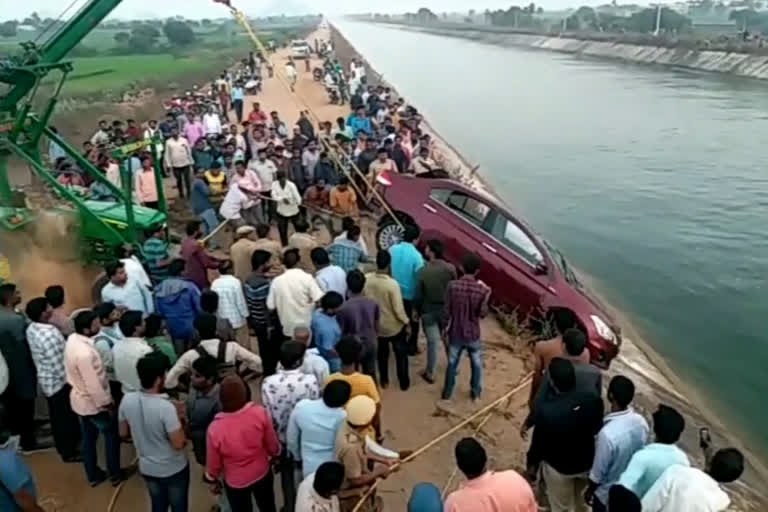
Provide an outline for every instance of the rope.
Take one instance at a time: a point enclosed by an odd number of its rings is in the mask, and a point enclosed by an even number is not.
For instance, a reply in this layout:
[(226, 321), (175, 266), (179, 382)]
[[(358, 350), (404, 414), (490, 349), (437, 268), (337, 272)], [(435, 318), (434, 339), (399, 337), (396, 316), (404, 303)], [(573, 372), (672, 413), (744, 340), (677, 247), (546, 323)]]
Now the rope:
[[(458, 467), (455, 467), (446, 483), (443, 488), (441, 494), (443, 500), (445, 500), (447, 494), (452, 484), (458, 473)], [(488, 413), (473, 431), (472, 438), (476, 438), (479, 433), (485, 425), (490, 419), (493, 415), (494, 411), (489, 411)], [(506, 412), (511, 404), (512, 400), (512, 396), (510, 396), (505, 407)]]
[[(117, 502), (117, 500), (121, 493), (123, 488), (128, 480), (129, 479), (124, 479), (115, 489), (108, 505), (106, 512), (113, 512)], [(138, 456), (136, 456), (131, 464), (132, 467), (138, 463)]]
[[(398, 470), (401, 466), (413, 460), (431, 448), (467, 425), (477, 418), (486, 414), (488, 415), (481, 424), (482, 427), (487, 422), (496, 407), (506, 400), (510, 399), (516, 394), (528, 386), (532, 380), (533, 373), (529, 373), (518, 385), (491, 403), (477, 411), (456, 425), (415, 451), (407, 457), (398, 462), (392, 467), (392, 471)], [(357, 503), (351, 512), (359, 512), (364, 503), (373, 493), (382, 480), (380, 478), (370, 487)]]

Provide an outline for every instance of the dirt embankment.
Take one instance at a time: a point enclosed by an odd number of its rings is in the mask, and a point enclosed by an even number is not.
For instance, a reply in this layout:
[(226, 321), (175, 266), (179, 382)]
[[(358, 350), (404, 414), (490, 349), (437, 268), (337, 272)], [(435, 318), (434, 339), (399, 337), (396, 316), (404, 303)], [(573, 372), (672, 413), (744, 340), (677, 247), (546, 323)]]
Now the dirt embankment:
[[(627, 320), (624, 314), (608, 305), (606, 309), (618, 319), (624, 330), (624, 342), (621, 353), (608, 372), (604, 381), (606, 385), (611, 377), (618, 374), (628, 375), (635, 382), (637, 389), (635, 407), (648, 418), (660, 402), (675, 407), (684, 414), (688, 427), (680, 444), (696, 464), (703, 467), (703, 457), (698, 446), (698, 427), (708, 427), (717, 446), (738, 446), (748, 455), (748, 468), (740, 481), (730, 486), (729, 490), (733, 501), (732, 511), (763, 511), (768, 509), (768, 493), (764, 485), (768, 478), (768, 472), (760, 462), (749, 457), (749, 451), (729, 429), (712, 413), (706, 408), (704, 400), (697, 396), (696, 391), (688, 388), (650, 347), (645, 343)], [(425, 129), (435, 140), (436, 160), (457, 179), (488, 194), (495, 195), (478, 171), (478, 166), (469, 162), (426, 121)], [(381, 84), (395, 89), (391, 84), (382, 81), (382, 77), (342, 34), (336, 27), (331, 26), (334, 47), (341, 63), (346, 67), (353, 58), (366, 64), (368, 81), (375, 85)], [(589, 276), (581, 276), (583, 281), (589, 283)], [(518, 356), (526, 357), (526, 352), (518, 352)], [(516, 446), (515, 451), (521, 451), (524, 447)], [(510, 337), (506, 336), (508, 346)]]

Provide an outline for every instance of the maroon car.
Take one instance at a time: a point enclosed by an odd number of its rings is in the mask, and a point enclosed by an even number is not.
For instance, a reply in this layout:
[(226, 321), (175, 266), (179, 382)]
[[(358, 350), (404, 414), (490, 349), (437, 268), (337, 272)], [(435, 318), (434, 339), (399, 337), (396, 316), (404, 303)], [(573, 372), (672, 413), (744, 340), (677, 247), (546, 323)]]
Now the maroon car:
[[(384, 198), (394, 213), (403, 224), (414, 223), (422, 229), (421, 241), (437, 238), (444, 242), (446, 259), (458, 266), (466, 252), (475, 252), (483, 262), (479, 277), (493, 288), (492, 302), (496, 305), (517, 313), (521, 319), (533, 319), (533, 327), (544, 325), (543, 318), (557, 324), (577, 327), (587, 334), (592, 363), (605, 368), (617, 354), (621, 341), (620, 333), (603, 309), (588, 296), (561, 253), (537, 235), (496, 198), (449, 179), (428, 178), (397, 174), (386, 174), (379, 178)], [(387, 249), (400, 240), (402, 229), (388, 214), (379, 223), (377, 242), (379, 249)]]

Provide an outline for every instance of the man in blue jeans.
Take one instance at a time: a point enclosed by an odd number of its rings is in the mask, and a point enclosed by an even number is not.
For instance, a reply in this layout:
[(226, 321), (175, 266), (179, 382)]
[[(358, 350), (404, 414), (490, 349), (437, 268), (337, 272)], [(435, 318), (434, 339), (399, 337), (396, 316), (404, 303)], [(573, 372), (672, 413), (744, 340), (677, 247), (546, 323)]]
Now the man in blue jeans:
[(167, 512), (170, 506), (171, 512), (187, 512), (190, 477), (189, 463), (184, 449), (187, 441), (176, 407), (164, 392), (165, 376), (170, 365), (168, 358), (163, 353), (155, 352), (146, 355), (138, 361), (136, 366), (142, 390), (126, 394), (119, 407), (120, 434), (123, 439), (132, 439), (139, 458), (139, 470), (145, 481), (150, 496), (152, 512)]
[(12, 437), (8, 411), (4, 404), (0, 403), (0, 512), (44, 512), (37, 502), (37, 491), (34, 476), (19, 452), (17, 444), (18, 438)]
[[(440, 240), (433, 239), (427, 241), (425, 255), (428, 262), (420, 272), (414, 302), (414, 306), (421, 316), (423, 328), (427, 343), (427, 361), (425, 371), (420, 374), (422, 378), (430, 384), (434, 383), (434, 379), (438, 348), (439, 345), (443, 345), (443, 327), (445, 326), (444, 313), (446, 291), (449, 283), (458, 277), (454, 266), (443, 259), (444, 246)], [(445, 345), (446, 356), (449, 348)]]
[[(82, 431), (82, 447), (84, 468), (90, 485), (94, 487), (102, 483), (109, 477), (113, 485), (117, 485), (130, 474), (120, 468), (120, 444), (117, 425), (116, 406), (111, 395), (105, 367), (92, 339), (101, 329), (99, 317), (93, 311), (83, 311), (76, 315), (74, 322), (75, 333), (70, 335), (65, 346), (64, 361), (67, 380), (71, 387), (70, 398), (72, 409), (79, 417)], [(107, 468), (108, 474), (98, 466), (98, 460), (96, 443), (100, 434), (104, 434)]]
[[(190, 202), (193, 212), (199, 217), (203, 224), (204, 232), (206, 236), (213, 232), (219, 225), (220, 222), (211, 200), (211, 190), (205, 178), (205, 169), (198, 168), (191, 189), (190, 198)], [(214, 238), (208, 246), (212, 250), (218, 248)], [(220, 168), (222, 164), (215, 162), (211, 165)]]
[(471, 397), (474, 402), (481, 397), (483, 372), (482, 352), (483, 348), (481, 340), (480, 320), (487, 315), (491, 289), (476, 277), (480, 268), (479, 256), (470, 252), (464, 258), (462, 264), (464, 274), (460, 279), (450, 282), (447, 288), (445, 300), (445, 315), (448, 325), (449, 359), (442, 396), (442, 400), (449, 400), (452, 396), (461, 355), (464, 350), (468, 352), (471, 364)]

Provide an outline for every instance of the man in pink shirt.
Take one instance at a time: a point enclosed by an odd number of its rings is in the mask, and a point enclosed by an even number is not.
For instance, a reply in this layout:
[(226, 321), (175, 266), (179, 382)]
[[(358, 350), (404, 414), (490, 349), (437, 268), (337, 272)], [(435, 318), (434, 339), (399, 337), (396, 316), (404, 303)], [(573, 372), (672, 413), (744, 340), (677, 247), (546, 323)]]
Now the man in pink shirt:
[(265, 408), (249, 400), (244, 381), (238, 376), (227, 376), (220, 384), (219, 395), (222, 411), (216, 415), (207, 432), (207, 444), (206, 479), (217, 483), (222, 476), (225, 489), (232, 511), (252, 511), (252, 497), (254, 498), (260, 512), (275, 512), (276, 508), (271, 461), (280, 454), (281, 447), (271, 420)]
[[(109, 477), (113, 485), (117, 485), (128, 476), (120, 467), (120, 444), (116, 408), (111, 395), (106, 373), (101, 357), (94, 346), (93, 336), (99, 332), (101, 328), (99, 317), (93, 311), (85, 311), (78, 314), (74, 320), (75, 332), (69, 336), (64, 353), (64, 363), (67, 382), (72, 388), (70, 395), (72, 410), (79, 416), (82, 432), (83, 462), (87, 478), (92, 487), (99, 485)], [(104, 434), (106, 447), (106, 458), (108, 474), (98, 466), (96, 442), (100, 433)]]
[(537, 512), (538, 508), (532, 489), (526, 480), (519, 474), (512, 470), (497, 472), (487, 470), (487, 456), (485, 451), (478, 441), (472, 438), (465, 438), (458, 442), (455, 448), (455, 454), (458, 467), (466, 477), (467, 481), (459, 490), (455, 491), (448, 496), (445, 503), (445, 512)]
[(189, 143), (190, 147), (194, 147), (194, 146), (198, 139), (203, 138), (205, 130), (199, 115), (195, 115), (192, 121), (186, 124), (184, 128), (184, 136)]

